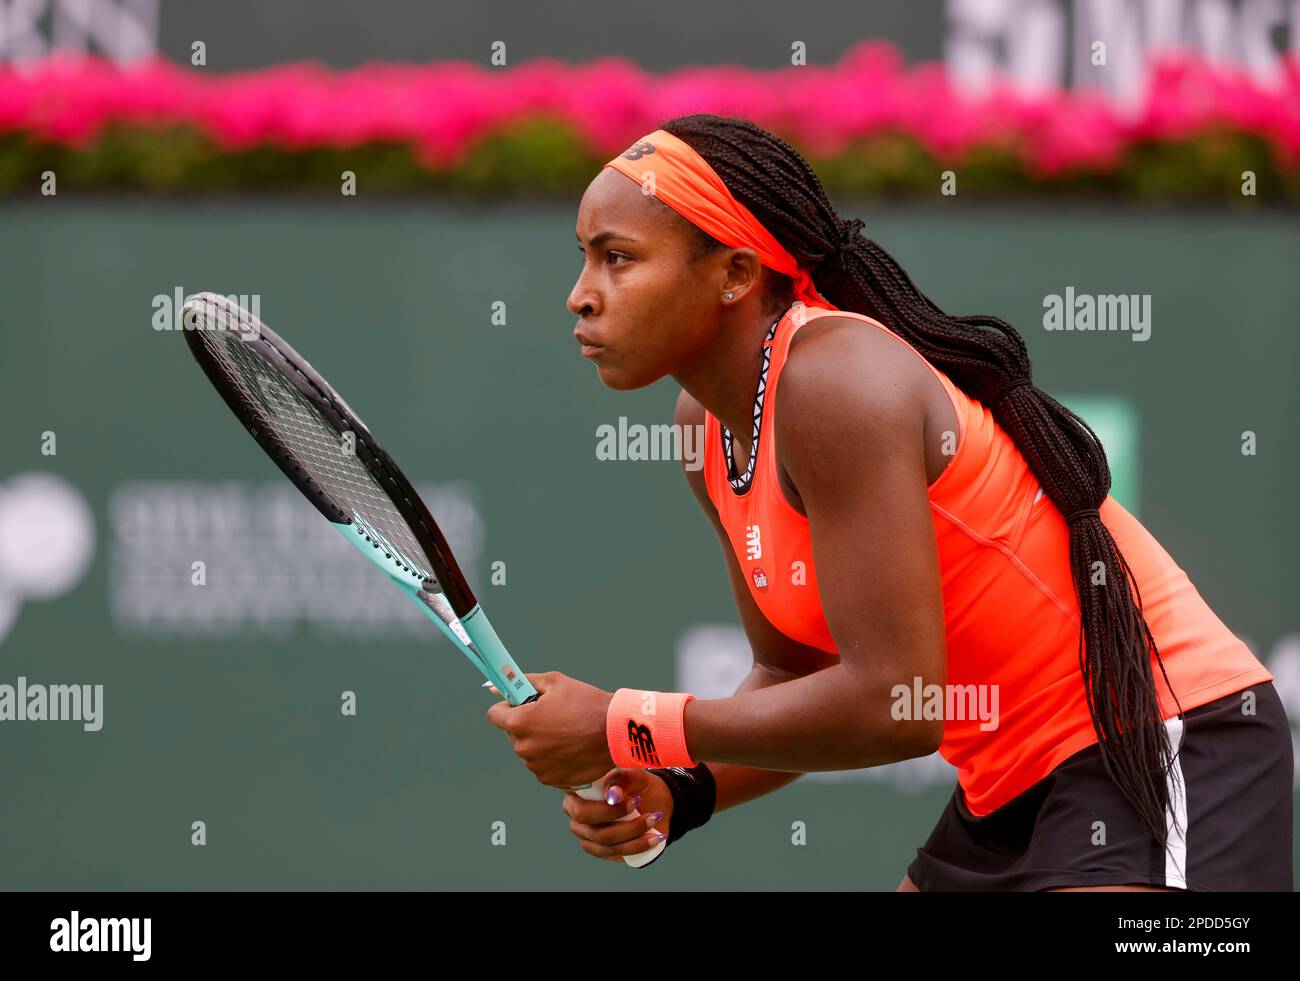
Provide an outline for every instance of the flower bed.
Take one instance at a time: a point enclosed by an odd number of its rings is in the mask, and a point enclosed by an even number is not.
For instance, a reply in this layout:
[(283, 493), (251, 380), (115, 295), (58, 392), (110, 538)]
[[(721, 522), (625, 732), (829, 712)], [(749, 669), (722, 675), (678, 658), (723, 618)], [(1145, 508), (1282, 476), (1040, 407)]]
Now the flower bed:
[(153, 191), (338, 190), (343, 170), (357, 174), (358, 193), (425, 191), (474, 195), (566, 195), (581, 189), (604, 161), (671, 116), (700, 111), (743, 116), (780, 134), (806, 154), (833, 194), (936, 197), (944, 170), (956, 173), (958, 196), (1100, 193), (1160, 199), (1242, 200), (1242, 171), (1255, 173), (1258, 198), (1300, 203), (1300, 62), (1286, 61), (1276, 86), (1263, 86), (1236, 69), (1216, 68), (1188, 55), (1156, 64), (1141, 104), (1125, 111), (1086, 91), (1027, 96), (999, 86), (980, 98), (963, 96), (938, 65), (907, 66), (891, 45), (868, 41), (832, 67), (792, 67), (769, 71), (707, 66), (654, 75), (616, 58), (575, 66), (545, 59), (502, 70), (457, 61), (419, 66), (378, 64), (339, 73), (310, 65), (291, 65), (220, 76), (159, 61), (122, 69), (100, 60), (49, 60), (23, 68), (0, 66), (0, 194), (38, 193), (44, 171), (56, 173), (60, 190), (125, 188)]

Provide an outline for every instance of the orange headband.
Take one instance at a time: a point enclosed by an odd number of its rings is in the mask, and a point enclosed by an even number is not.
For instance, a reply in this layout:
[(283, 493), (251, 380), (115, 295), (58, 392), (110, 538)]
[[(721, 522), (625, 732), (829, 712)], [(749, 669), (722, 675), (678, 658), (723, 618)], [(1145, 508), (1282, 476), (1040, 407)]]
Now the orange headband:
[(737, 201), (711, 166), (688, 144), (664, 130), (656, 130), (604, 165), (617, 169), (689, 221), (719, 241), (732, 248), (749, 247), (757, 252), (763, 265), (794, 280), (795, 298), (810, 306), (838, 309), (817, 292), (810, 273), (799, 267), (796, 261), (744, 205)]

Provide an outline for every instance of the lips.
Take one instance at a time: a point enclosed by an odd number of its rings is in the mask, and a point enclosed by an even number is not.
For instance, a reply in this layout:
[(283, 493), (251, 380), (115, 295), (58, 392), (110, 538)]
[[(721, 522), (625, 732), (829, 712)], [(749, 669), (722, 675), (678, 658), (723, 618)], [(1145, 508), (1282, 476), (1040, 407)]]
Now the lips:
[(580, 332), (575, 332), (575, 338), (580, 345), (582, 357), (588, 357), (602, 349), (603, 345), (596, 343), (593, 338)]

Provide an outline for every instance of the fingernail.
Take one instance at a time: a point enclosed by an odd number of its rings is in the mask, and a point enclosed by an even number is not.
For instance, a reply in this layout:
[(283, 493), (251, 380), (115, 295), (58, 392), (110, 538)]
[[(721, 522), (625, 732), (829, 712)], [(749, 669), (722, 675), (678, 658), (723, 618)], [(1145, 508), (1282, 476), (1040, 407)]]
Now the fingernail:
[(641, 800), (641, 795), (638, 794), (633, 796), (629, 802), (629, 810), (633, 810), (637, 808)]
[(656, 811), (647, 818), (647, 825), (652, 826), (658, 823), (663, 818), (663, 811)]
[(617, 786), (608, 788), (605, 800), (608, 805), (614, 805), (623, 799), (623, 791), (621, 787)]
[(655, 832), (651, 840), (652, 845), (657, 845), (666, 840), (666, 836), (660, 832)]

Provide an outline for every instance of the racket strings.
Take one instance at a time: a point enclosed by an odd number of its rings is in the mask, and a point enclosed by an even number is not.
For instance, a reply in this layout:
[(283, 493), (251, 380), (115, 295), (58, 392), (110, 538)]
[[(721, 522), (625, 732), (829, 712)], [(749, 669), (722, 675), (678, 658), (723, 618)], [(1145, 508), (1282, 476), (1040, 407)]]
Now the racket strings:
[(384, 552), (387, 558), (395, 559), (403, 570), (417, 576), (423, 581), (431, 581), (435, 579), (432, 573), (422, 567), (419, 562), (414, 560), (399, 547), (388, 540), (364, 515), (353, 511), (353, 524), (363, 533), (367, 541)]
[[(217, 304), (205, 304), (199, 315), (209, 323), (213, 342), (207, 346), (219, 359), (245, 399), (260, 407), (263, 421), (291, 459), (353, 522), (372, 544), (403, 569), (429, 582), (437, 580), (426, 564), (414, 558), (424, 553), (388, 496), (356, 453), (363, 435), (353, 432), (351, 441), (341, 436), (319, 411), (282, 373), (235, 330), (230, 330), (230, 314)], [(254, 327), (242, 322), (243, 337)]]

